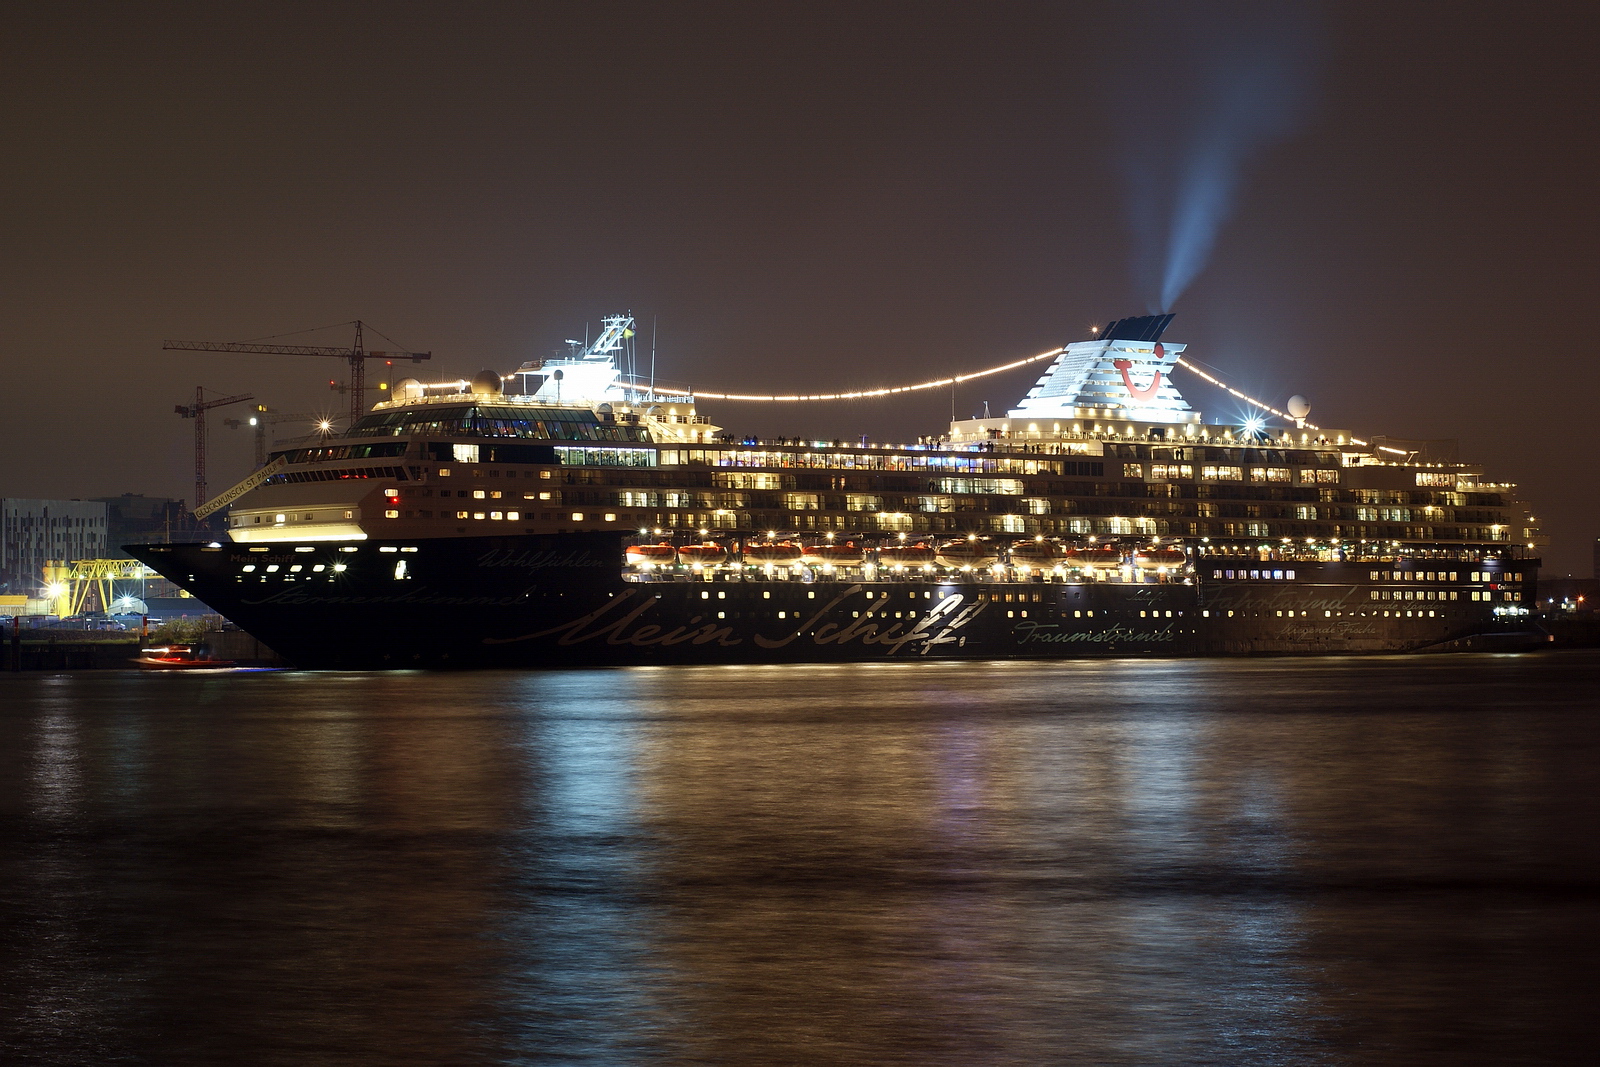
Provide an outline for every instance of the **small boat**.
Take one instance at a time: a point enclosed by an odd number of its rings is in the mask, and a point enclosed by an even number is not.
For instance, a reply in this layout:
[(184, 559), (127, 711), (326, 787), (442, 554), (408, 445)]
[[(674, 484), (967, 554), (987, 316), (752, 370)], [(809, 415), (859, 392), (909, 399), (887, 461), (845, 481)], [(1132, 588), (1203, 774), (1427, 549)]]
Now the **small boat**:
[(716, 566), (726, 561), (728, 557), (727, 549), (722, 545), (712, 542), (704, 542), (699, 544), (683, 545), (677, 551), (678, 559), (687, 565)]
[(198, 655), (194, 646), (182, 645), (166, 645), (140, 649), (140, 656), (132, 661), (142, 670), (194, 670), (230, 668), (235, 665), (233, 661), (207, 658)]
[(803, 547), (802, 562), (814, 566), (849, 566), (861, 564), (865, 558), (864, 549), (852, 542), (841, 544), (830, 544), (810, 545)]
[(671, 544), (664, 542), (659, 544), (630, 546), (626, 550), (626, 560), (629, 565), (642, 568), (673, 565), (677, 557), (677, 551)]
[(1124, 559), (1122, 552), (1114, 547), (1068, 548), (1064, 554), (1065, 562), (1070, 566), (1085, 569), (1117, 569), (1123, 565)]
[(746, 563), (761, 565), (777, 565), (788, 566), (800, 562), (802, 555), (801, 547), (788, 541), (777, 543), (752, 543), (745, 546), (743, 556)]
[(1012, 565), (1022, 568), (1046, 569), (1055, 564), (1059, 557), (1057, 547), (1049, 541), (1037, 540), (1015, 542), (1009, 554)]
[(1185, 552), (1175, 549), (1148, 549), (1143, 551), (1136, 553), (1133, 560), (1134, 566), (1142, 569), (1181, 568), (1186, 562)]
[(936, 560), (940, 566), (950, 569), (979, 569), (991, 567), (997, 562), (998, 557), (994, 548), (985, 542), (970, 539), (949, 542), (936, 549)]
[(893, 567), (922, 567), (935, 563), (935, 550), (927, 544), (919, 543), (912, 545), (898, 545), (881, 548), (878, 552), (878, 560), (881, 565)]

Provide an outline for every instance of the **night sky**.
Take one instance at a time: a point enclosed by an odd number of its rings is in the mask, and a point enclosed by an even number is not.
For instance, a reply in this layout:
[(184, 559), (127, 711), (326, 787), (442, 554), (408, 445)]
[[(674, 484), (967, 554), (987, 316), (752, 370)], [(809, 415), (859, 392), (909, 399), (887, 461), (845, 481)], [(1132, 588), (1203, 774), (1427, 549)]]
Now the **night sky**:
[[(1227, 48), (1193, 49), (1207, 36), (1163, 32), (1163, 6), (1111, 15), (1114, 5), (808, 5), (40, 5), (12, 12), (0, 48), (4, 274), (1, 283), (0, 495), (63, 497), (191, 492), (190, 425), (172, 412), (195, 388), (249, 393), (283, 411), (338, 412), (337, 360), (162, 352), (162, 338), (244, 340), (363, 318), (405, 347), (434, 350), (438, 378), (548, 355), (605, 314), (626, 309), (659, 326), (659, 377), (721, 391), (810, 390), (893, 384), (988, 366), (1086, 337), (1089, 324), (1148, 311), (1128, 208), (1129, 145), (1162, 167), (1207, 67), (1275, 43), (1231, 30)], [(1166, 336), (1265, 401), (1305, 393), (1321, 425), (1418, 438), (1459, 437), (1462, 456), (1522, 485), (1553, 538), (1546, 573), (1587, 575), (1600, 512), (1594, 421), (1597, 224), (1593, 5), (1331, 4), (1311, 19), (1302, 116), (1246, 160), (1231, 213)], [(704, 409), (732, 432), (903, 440), (945, 428), (949, 392), (896, 401), (777, 408), (709, 402)], [(1035, 367), (962, 388), (957, 413), (1012, 406), (1037, 376)], [(212, 491), (248, 472), (249, 436), (214, 426)], [(1207, 415), (1241, 414), (1187, 375), (1178, 384)], [(1173, 112), (1145, 128), (1127, 102), (1165, 99)], [(348, 334), (331, 331), (285, 340), (336, 345)]]

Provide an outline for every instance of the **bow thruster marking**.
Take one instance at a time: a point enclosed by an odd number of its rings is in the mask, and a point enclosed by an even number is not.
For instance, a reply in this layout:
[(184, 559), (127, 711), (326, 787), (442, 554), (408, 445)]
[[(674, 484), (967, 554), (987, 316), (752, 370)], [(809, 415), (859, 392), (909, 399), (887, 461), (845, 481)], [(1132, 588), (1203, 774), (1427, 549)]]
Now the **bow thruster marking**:
[[(1134, 365), (1130, 359), (1114, 359), (1111, 365), (1120, 372), (1122, 380), (1130, 395), (1137, 401), (1148, 401), (1154, 398), (1161, 382), (1162, 371), (1158, 369), (1149, 385), (1143, 388), (1135, 387), (1128, 370)], [(1160, 362), (1164, 357), (1164, 347), (1158, 342), (1154, 345), (1153, 354), (1155, 359)]]

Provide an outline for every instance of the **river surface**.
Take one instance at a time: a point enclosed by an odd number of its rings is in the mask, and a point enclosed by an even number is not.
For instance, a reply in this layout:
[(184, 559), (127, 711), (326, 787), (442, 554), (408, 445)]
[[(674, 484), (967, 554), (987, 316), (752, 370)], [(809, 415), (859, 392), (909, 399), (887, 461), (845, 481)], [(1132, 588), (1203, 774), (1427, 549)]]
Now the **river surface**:
[(1600, 1031), (1600, 655), (1550, 655), (616, 669), (541, 673), (0, 674), (0, 1061), (9, 1064), (1535, 1064), (1596, 1062)]

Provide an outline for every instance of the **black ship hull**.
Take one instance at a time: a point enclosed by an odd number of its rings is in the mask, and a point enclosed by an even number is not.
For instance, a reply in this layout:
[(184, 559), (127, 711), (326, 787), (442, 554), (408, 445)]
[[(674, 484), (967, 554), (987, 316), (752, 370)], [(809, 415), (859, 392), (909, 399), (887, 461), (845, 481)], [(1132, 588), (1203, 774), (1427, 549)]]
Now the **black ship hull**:
[(1371, 563), (1266, 564), (1201, 557), (1187, 581), (986, 581), (972, 574), (871, 580), (804, 575), (778, 580), (751, 573), (636, 575), (623, 570), (621, 535), (596, 533), (379, 542), (130, 546), (129, 552), (198, 597), (298, 667), (307, 669), (532, 668), (650, 664), (766, 663), (968, 658), (1063, 658), (1087, 656), (1398, 652), (1529, 648), (1545, 640), (1527, 621), (1443, 588), (1415, 591), (1415, 600), (1379, 589)]

